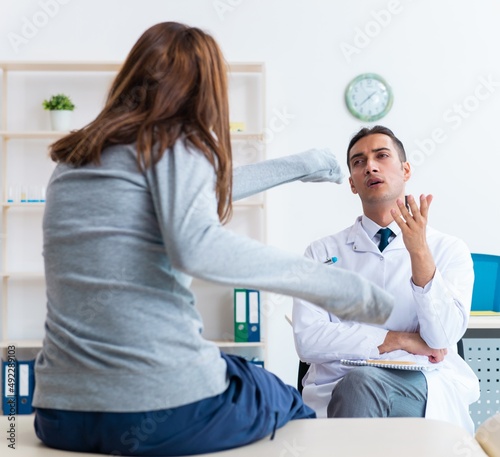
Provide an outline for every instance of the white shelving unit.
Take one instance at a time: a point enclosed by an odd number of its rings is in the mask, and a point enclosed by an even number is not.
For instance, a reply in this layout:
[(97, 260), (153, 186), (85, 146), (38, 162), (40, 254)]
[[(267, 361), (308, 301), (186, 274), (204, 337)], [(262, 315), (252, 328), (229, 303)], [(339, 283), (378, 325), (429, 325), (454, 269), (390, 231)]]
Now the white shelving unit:
[[(0, 62), (1, 80), (0, 160), (1, 208), (1, 256), (0, 275), (1, 279), (0, 348), (15, 343), (17, 347), (40, 348), (45, 314), (45, 291), (42, 254), (42, 238), (41, 227), (44, 203), (7, 203), (8, 188), (23, 186), (45, 187), (54, 165), (47, 156), (49, 144), (68, 132), (50, 131), (48, 115), (42, 108), (42, 100), (60, 92), (69, 94), (76, 106), (72, 128), (80, 128), (92, 120), (101, 109), (110, 83), (121, 66), (121, 62)], [(235, 167), (265, 159), (264, 129), (265, 125), (265, 80), (264, 65), (260, 63), (231, 63), (228, 68), (231, 121), (245, 124), (244, 131), (231, 133)], [(225, 351), (265, 361), (265, 312), (261, 317), (262, 343), (234, 343), (232, 289), (195, 280), (193, 284), (205, 326), (204, 336), (215, 341)], [(265, 242), (266, 233), (265, 195), (248, 198), (234, 205), (234, 216), (228, 228)]]

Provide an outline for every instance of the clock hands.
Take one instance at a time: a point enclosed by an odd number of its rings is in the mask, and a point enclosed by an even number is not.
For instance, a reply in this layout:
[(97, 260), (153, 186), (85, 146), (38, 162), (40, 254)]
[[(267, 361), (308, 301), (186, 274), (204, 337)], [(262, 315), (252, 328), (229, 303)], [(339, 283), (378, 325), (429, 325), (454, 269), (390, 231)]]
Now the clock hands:
[(362, 105), (369, 100), (372, 96), (376, 94), (376, 90), (375, 92), (373, 92), (364, 100), (360, 103), (360, 107)]

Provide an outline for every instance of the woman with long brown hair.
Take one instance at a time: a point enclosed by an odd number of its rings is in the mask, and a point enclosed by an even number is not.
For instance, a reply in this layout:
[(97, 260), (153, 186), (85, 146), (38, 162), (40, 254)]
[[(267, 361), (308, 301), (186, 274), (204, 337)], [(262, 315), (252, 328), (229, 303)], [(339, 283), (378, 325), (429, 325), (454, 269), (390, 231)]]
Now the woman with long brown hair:
[(234, 286), (263, 289), (304, 298), (346, 318), (383, 323), (392, 309), (392, 297), (361, 277), (232, 234), (221, 225), (230, 218), (232, 201), (292, 180), (341, 182), (341, 173), (335, 158), (326, 151), (314, 150), (233, 170), (228, 115), (226, 64), (214, 39), (199, 29), (172, 22), (158, 24), (147, 30), (133, 47), (112, 86), (104, 108), (92, 123), (52, 144), (51, 156), (58, 164), (49, 182), (43, 227), (47, 300), (46, 337), (36, 362), (35, 427), (41, 440), (50, 446), (69, 450), (124, 455), (176, 455), (202, 453), (244, 445), (272, 433), (291, 419), (315, 417), (295, 389), (282, 383), (276, 376), (237, 357), (221, 354), (216, 345), (201, 337), (202, 324), (190, 287), (190, 276)]

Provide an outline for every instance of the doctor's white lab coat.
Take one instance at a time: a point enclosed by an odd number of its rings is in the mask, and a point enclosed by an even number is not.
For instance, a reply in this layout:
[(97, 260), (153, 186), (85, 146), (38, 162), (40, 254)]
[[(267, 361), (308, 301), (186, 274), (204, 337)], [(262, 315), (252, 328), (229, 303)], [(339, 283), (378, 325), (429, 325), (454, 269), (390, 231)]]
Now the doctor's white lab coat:
[[(359, 216), (354, 225), (335, 235), (326, 237), (311, 244), (306, 251), (306, 256), (323, 262), (328, 258), (336, 257), (336, 262), (329, 268), (341, 268), (358, 272), (395, 296), (395, 308), (384, 325), (363, 324), (351, 321), (342, 321), (332, 314), (306, 301), (294, 299), (293, 320), (295, 345), (300, 359), (311, 364), (304, 381), (303, 397), (306, 404), (316, 410), (318, 417), (326, 417), (326, 410), (333, 388), (351, 367), (339, 364), (341, 359), (381, 358), (377, 347), (383, 342), (388, 331), (418, 332), (431, 348), (448, 348), (448, 353), (437, 370), (424, 372), (428, 386), (428, 396), (425, 417), (442, 420), (460, 425), (473, 434), (474, 426), (469, 414), (469, 405), (479, 399), (479, 383), (477, 377), (468, 365), (457, 353), (457, 343), (466, 330), (469, 318), (474, 277), (472, 261), (468, 247), (460, 240), (427, 227), (427, 241), (437, 267), (434, 278), (423, 289), (411, 283), (411, 268), (409, 254), (404, 245), (399, 227), (394, 223), (390, 226), (397, 235), (382, 254), (363, 227)], [(394, 353), (384, 354), (383, 359), (402, 354), (401, 350)], [(365, 217), (362, 222), (367, 226)]]

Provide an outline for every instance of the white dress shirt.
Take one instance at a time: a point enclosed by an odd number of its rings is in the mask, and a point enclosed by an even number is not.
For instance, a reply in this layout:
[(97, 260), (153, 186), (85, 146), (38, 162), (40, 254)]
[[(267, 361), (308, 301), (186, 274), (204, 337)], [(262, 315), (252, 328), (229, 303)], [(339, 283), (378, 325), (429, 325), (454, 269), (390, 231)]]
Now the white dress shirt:
[[(382, 326), (341, 320), (334, 315), (304, 300), (294, 299), (293, 314), (293, 326), (296, 349), (301, 360), (311, 364), (304, 381), (303, 397), (306, 403), (316, 410), (318, 417), (326, 417), (326, 410), (333, 388), (351, 367), (339, 364), (341, 359), (380, 358), (378, 346), (382, 344), (388, 331), (418, 332), (431, 348), (448, 348), (448, 354), (437, 370), (424, 372), (428, 385), (428, 396), (425, 417), (453, 422), (462, 426), (473, 434), (474, 427), (468, 411), (468, 405), (479, 399), (479, 382), (473, 371), (457, 353), (457, 343), (466, 331), (470, 310), (474, 276), (471, 255), (465, 243), (457, 238), (442, 233), (427, 227), (427, 241), (437, 267), (434, 278), (423, 288), (414, 285), (411, 280), (411, 267), (409, 254), (404, 245), (400, 229), (395, 222), (389, 226), (395, 235), (383, 252), (379, 252), (377, 231), (382, 228), (365, 216), (360, 216), (354, 225), (336, 234), (313, 242), (306, 250), (305, 256), (324, 262), (328, 258), (336, 257), (336, 261), (329, 267), (345, 269), (358, 272), (395, 296), (396, 304), (390, 316)], [(384, 359), (399, 356), (402, 350), (384, 355)]]

